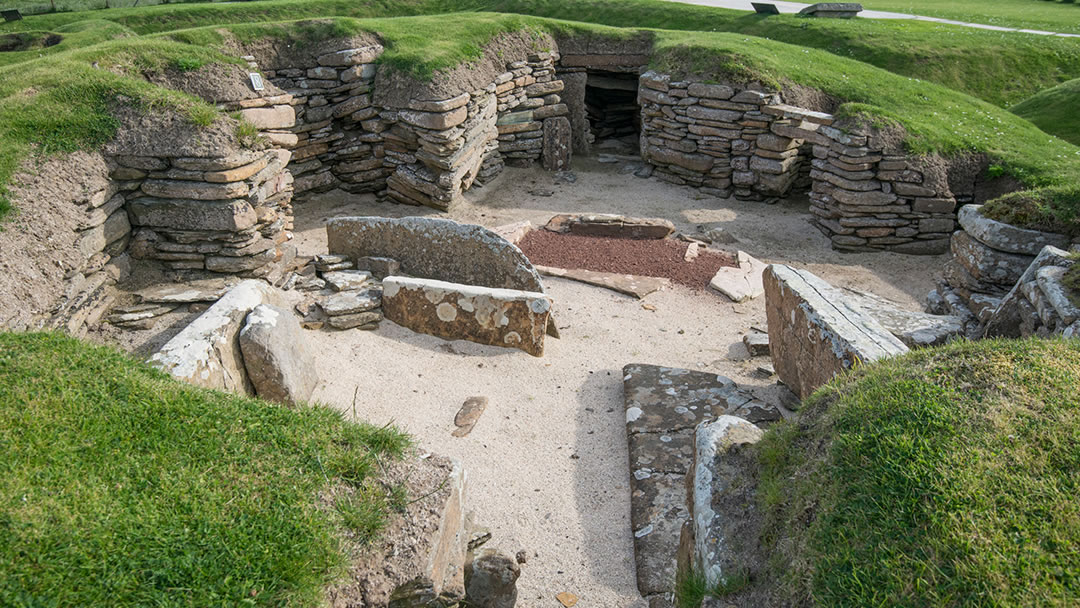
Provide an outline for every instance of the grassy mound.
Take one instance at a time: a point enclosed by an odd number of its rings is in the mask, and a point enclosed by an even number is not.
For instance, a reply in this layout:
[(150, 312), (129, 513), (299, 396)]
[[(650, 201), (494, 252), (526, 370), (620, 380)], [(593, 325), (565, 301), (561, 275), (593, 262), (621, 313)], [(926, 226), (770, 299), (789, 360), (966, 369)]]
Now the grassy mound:
[(950, 0), (946, 2), (939, 0), (861, 0), (865, 9), (906, 13), (997, 26), (1071, 33), (1080, 33), (1080, 6), (1073, 0), (994, 0), (989, 2), (985, 0)]
[[(360, 18), (409, 16), (469, 11), (508, 13), (580, 21), (619, 27), (737, 33), (783, 41), (862, 61), (907, 76), (935, 82), (1005, 107), (1068, 79), (1080, 77), (1080, 40), (999, 32), (912, 21), (858, 19), (852, 20), (808, 19), (790, 15), (765, 17), (746, 12), (681, 4), (660, 0), (397, 0), (269, 0), (243, 3), (198, 3), (114, 9), (89, 13), (61, 13), (32, 17), (10, 24), (0, 24), (0, 33), (31, 29), (52, 31), (87, 18), (107, 19), (143, 35), (210, 25), (281, 21), (334, 16)], [(1041, 5), (1037, 0), (1007, 0)]]
[(1061, 138), (1076, 145), (1080, 145), (1080, 79), (1074, 79), (1052, 88), (1042, 91), (1011, 108), (1012, 112), (1028, 120), (1046, 132)]
[[(109, 348), (96, 347), (56, 334), (0, 334), (0, 549), (0, 606), (118, 606), (317, 605), (324, 584), (345, 564), (337, 535), (341, 522), (360, 522), (361, 533), (374, 534), (388, 503), (370, 475), (377, 457), (393, 458), (404, 450), (408, 440), (395, 430), (348, 423), (335, 411), (319, 407), (288, 409), (256, 400), (188, 387)], [(318, 507), (318, 494), (335, 483), (362, 489), (334, 508)]]
[(867, 367), (834, 382), (808, 399), (797, 423), (770, 432), (760, 446), (763, 466), (759, 495), (766, 513), (765, 537), (778, 589), (796, 603), (829, 606), (1072, 606), (1080, 602), (1080, 409), (1080, 340), (1030, 340), (963, 343), (925, 350)]

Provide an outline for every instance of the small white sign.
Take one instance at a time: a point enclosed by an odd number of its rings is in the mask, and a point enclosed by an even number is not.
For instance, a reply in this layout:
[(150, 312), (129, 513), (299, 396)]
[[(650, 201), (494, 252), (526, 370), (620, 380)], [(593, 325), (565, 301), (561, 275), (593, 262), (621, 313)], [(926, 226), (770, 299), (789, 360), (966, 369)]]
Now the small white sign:
[(255, 91), (261, 91), (265, 89), (264, 83), (262, 78), (260, 74), (256, 73), (250, 73), (249, 75), (252, 86)]

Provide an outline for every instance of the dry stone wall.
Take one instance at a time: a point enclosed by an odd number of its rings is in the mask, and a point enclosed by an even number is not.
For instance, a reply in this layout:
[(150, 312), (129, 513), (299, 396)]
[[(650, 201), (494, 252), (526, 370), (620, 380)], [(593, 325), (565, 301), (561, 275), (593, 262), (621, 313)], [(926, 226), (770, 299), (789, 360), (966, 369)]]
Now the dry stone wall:
[(853, 124), (837, 125), (834, 115), (783, 104), (782, 93), (756, 90), (741, 85), (675, 81), (671, 76), (650, 71), (640, 77), (639, 100), (642, 107), (642, 158), (656, 166), (656, 176), (669, 182), (694, 186), (717, 196), (754, 200), (770, 200), (809, 186), (815, 225), (831, 239), (835, 248), (856, 251), (886, 249), (905, 253), (928, 254), (945, 252), (955, 221), (955, 200), (948, 188), (944, 173), (931, 162), (897, 153), (873, 128)]

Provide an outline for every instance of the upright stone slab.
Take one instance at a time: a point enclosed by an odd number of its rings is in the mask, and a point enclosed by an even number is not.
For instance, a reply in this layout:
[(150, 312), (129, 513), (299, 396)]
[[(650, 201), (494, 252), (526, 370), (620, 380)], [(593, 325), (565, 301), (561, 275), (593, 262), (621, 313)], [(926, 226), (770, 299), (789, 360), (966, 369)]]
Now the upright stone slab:
[(696, 430), (691, 502), (693, 551), (694, 565), (710, 585), (726, 584), (734, 577), (748, 574), (744, 569), (746, 561), (741, 551), (746, 551), (755, 546), (758, 530), (753, 526), (754, 512), (757, 506), (756, 486), (748, 472), (755, 462), (747, 454), (746, 448), (760, 441), (764, 434), (760, 428), (741, 418), (724, 415), (711, 422), (702, 423)]
[(515, 246), (494, 232), (481, 226), (460, 223), (445, 219), (416, 217), (396, 219), (377, 217), (346, 217), (332, 219), (327, 225), (329, 253), (349, 256), (354, 261), (369, 256), (392, 258), (400, 263), (402, 272), (411, 276), (476, 286), (542, 292), (544, 288), (539, 276), (525, 255)]
[(1024, 286), (1037, 281), (1038, 273), (1042, 268), (1054, 266), (1070, 267), (1074, 262), (1067, 251), (1050, 245), (1046, 245), (1001, 302), (988, 321), (984, 331), (985, 337), (998, 337), (1017, 338), (1024, 335), (1023, 326), (1025, 318), (1036, 314), (1024, 293)]
[(238, 335), (249, 312), (258, 306), (274, 299), (273, 288), (261, 280), (247, 280), (239, 283), (152, 356), (148, 362), (179, 380), (202, 387), (250, 395), (254, 394), (243, 361)]
[(289, 311), (262, 303), (248, 314), (244, 327), (238, 336), (245, 368), (257, 395), (264, 399), (290, 405), (308, 401), (317, 385), (318, 375), (313, 355), (308, 346), (306, 337), (294, 315)]
[(567, 117), (546, 118), (543, 122), (543, 137), (542, 164), (545, 169), (551, 171), (561, 171), (569, 169), (572, 155), (572, 135), (570, 122)]
[(478, 343), (519, 349), (538, 357), (543, 355), (544, 341), (551, 309), (551, 299), (543, 293), (472, 286), (428, 279), (417, 279), (402, 277), (387, 277), (383, 283), (383, 312), (386, 318), (412, 330), (451, 340), (461, 339)]
[(631, 476), (631, 520), (634, 542), (638, 589), (654, 605), (663, 605), (675, 582), (678, 554), (683, 526), (690, 519), (686, 477), (693, 467), (695, 427), (724, 415), (776, 420), (780, 417), (776, 409), (756, 399), (728, 378), (711, 373), (631, 363), (623, 368), (624, 395)]
[(908, 348), (875, 320), (849, 303), (841, 292), (808, 271), (773, 264), (766, 268), (763, 276), (771, 353), (774, 366), (781, 380), (803, 399), (838, 374), (851, 368), (857, 363), (865, 363), (906, 352)]

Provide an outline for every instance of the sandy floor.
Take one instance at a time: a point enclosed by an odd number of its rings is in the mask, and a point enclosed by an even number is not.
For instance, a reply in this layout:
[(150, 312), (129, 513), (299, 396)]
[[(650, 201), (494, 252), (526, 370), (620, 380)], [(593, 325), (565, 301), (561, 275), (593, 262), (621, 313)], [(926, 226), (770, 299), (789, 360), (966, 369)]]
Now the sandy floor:
[[(418, 335), (385, 321), (376, 332), (311, 332), (324, 381), (314, 397), (373, 423), (393, 422), (410, 432), (424, 449), (462, 460), (469, 475), (468, 502), (478, 522), (492, 529), (493, 543), (513, 554), (524, 548), (530, 557), (519, 582), (520, 606), (559, 606), (554, 594), (567, 590), (581, 597), (580, 606), (629, 606), (641, 602), (635, 583), (629, 516), (628, 472), (620, 368), (634, 362), (712, 370), (747, 384), (770, 384), (754, 372), (761, 360), (749, 360), (740, 338), (752, 326), (766, 326), (762, 301), (735, 305), (712, 293), (697, 293), (678, 287), (652, 294), (645, 301), (656, 310), (643, 309), (642, 302), (601, 289), (558, 279), (547, 279), (563, 339), (549, 340), (545, 357), (537, 359), (520, 352)], [(450, 214), (453, 219), (494, 226), (526, 218), (540, 224), (556, 212), (610, 212), (671, 219), (682, 230), (693, 231), (699, 225), (724, 227), (742, 241), (740, 248), (761, 259), (809, 269), (835, 284), (865, 289), (916, 310), (938, 274), (942, 259), (881, 254), (841, 254), (830, 250), (827, 240), (807, 223), (806, 200), (789, 200), (773, 206), (704, 197), (692, 190), (619, 173), (619, 167), (576, 158), (576, 183), (555, 185), (552, 175), (539, 170), (508, 170), (497, 183), (467, 193), (468, 200)], [(346, 215), (432, 215), (431, 210), (376, 203), (372, 198), (333, 192), (297, 206), (297, 240), (302, 254), (325, 253), (325, 218)], [(454, 415), (467, 397), (485, 395), (491, 402), (472, 433), (464, 438), (451, 438)], [(549, 198), (527, 192), (541, 188), (555, 191)]]

